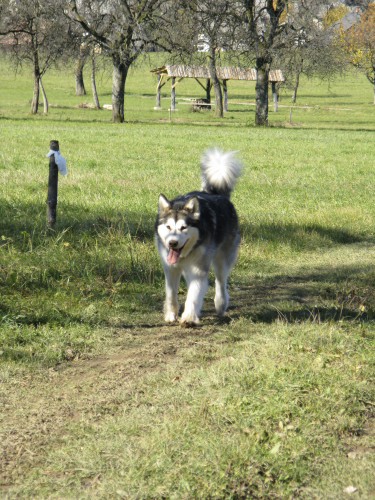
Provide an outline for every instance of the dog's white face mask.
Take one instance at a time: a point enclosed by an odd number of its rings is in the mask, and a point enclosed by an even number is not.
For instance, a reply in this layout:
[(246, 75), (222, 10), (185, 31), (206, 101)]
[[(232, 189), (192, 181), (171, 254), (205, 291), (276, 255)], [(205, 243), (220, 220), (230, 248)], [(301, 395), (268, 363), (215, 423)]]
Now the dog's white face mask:
[(170, 202), (162, 195), (159, 196), (159, 213), (161, 216), (161, 222), (158, 226), (158, 233), (164, 245), (168, 252), (167, 257), (167, 264), (174, 265), (178, 263), (180, 259), (186, 257), (191, 251), (199, 238), (199, 230), (189, 224), (189, 219), (197, 220), (199, 217), (199, 203), (197, 199), (193, 198), (188, 201), (182, 209), (178, 210), (173, 209)]

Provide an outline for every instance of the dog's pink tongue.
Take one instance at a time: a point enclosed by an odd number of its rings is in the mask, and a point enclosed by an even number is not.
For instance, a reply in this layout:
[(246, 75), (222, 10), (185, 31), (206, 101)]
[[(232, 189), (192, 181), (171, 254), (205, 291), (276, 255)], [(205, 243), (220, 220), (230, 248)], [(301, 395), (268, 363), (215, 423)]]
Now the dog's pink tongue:
[(180, 256), (181, 250), (178, 249), (178, 250), (171, 248), (170, 247), (169, 252), (167, 258), (168, 263), (171, 265), (176, 264), (178, 261)]

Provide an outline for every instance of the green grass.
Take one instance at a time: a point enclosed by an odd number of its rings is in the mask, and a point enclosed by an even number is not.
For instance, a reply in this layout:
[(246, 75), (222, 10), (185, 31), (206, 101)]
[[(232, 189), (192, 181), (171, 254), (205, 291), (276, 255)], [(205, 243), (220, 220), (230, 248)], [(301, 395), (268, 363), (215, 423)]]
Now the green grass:
[[(304, 80), (290, 124), (289, 94), (284, 90), (279, 113), (270, 112), (270, 128), (254, 129), (254, 83), (230, 82), (230, 110), (221, 121), (210, 112), (193, 113), (184, 98), (201, 97), (200, 86), (189, 80), (178, 84), (178, 111), (169, 118), (167, 92), (160, 112), (153, 111), (155, 82), (148, 69), (159, 65), (160, 61), (144, 62), (130, 74), (127, 85), (125, 125), (111, 124), (109, 111), (78, 108), (79, 103), (92, 99), (74, 97), (73, 77), (54, 70), (44, 79), (51, 106), (49, 115), (30, 116), (31, 78), (26, 68), (15, 77), (5, 60), (0, 63), (0, 375), (0, 490), (3, 497), (68, 498), (344, 498), (347, 486), (354, 486), (362, 499), (374, 497), (374, 334), (375, 304), (373, 171), (375, 121), (371, 86), (357, 73), (330, 84)], [(153, 228), (159, 192), (171, 197), (199, 186), (199, 160), (203, 150), (213, 145), (238, 150), (246, 168), (233, 196), (240, 217), (242, 236), (240, 256), (229, 283), (232, 301), (226, 322), (214, 317), (212, 286), (205, 302), (201, 327), (192, 330), (163, 324), (164, 279), (153, 241)], [(59, 180), (58, 222), (54, 231), (45, 227), (49, 140), (58, 138), (70, 175)], [(110, 102), (110, 74), (104, 70), (98, 81), (101, 104)]]

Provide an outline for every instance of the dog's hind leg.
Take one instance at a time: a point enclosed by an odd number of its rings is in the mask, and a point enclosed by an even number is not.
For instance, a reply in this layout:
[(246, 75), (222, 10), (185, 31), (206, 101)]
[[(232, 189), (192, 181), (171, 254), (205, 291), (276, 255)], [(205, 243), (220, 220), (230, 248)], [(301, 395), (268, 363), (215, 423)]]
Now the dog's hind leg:
[(216, 313), (220, 316), (224, 316), (229, 304), (229, 296), (227, 288), (227, 284), (228, 278), (236, 260), (238, 251), (239, 237), (233, 244), (229, 251), (224, 249), (220, 250), (213, 259), (213, 266), (215, 274), (215, 298), (214, 300)]
[(165, 321), (169, 323), (176, 322), (178, 319), (179, 306), (178, 301), (178, 291), (181, 275), (181, 271), (170, 267), (164, 267), (165, 277), (165, 285), (166, 297), (164, 305), (164, 313)]
[(214, 300), (216, 313), (220, 316), (224, 315), (228, 307), (229, 303), (229, 296), (227, 288), (227, 282), (230, 271), (228, 268), (224, 259), (218, 259), (220, 258), (214, 260), (213, 264), (215, 275), (215, 298)]
[(203, 271), (184, 273), (188, 288), (187, 296), (183, 313), (181, 319), (181, 323), (187, 325), (195, 325), (199, 323), (199, 319), (205, 295), (208, 288), (208, 271)]

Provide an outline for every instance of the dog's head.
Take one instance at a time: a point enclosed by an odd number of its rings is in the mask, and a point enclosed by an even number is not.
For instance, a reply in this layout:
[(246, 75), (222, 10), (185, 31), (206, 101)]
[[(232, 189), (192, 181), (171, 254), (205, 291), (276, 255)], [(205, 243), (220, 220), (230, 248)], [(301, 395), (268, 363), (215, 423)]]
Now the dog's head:
[(197, 226), (200, 215), (200, 209), (198, 197), (192, 197), (187, 200), (179, 200), (171, 202), (162, 193), (159, 197), (158, 219), (157, 230), (158, 234), (164, 246), (167, 250), (167, 261), (169, 265), (175, 265), (183, 258), (190, 254), (199, 238), (199, 230)]

